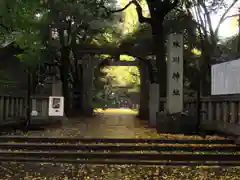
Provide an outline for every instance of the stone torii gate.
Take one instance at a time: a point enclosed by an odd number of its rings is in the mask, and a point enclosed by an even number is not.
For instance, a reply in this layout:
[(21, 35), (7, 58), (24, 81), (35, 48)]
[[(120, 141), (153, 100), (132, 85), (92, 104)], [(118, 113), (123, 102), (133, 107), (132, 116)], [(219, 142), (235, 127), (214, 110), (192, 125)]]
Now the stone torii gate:
[[(102, 61), (86, 57), (83, 59), (78, 63), (82, 65), (83, 72), (82, 73), (82, 80), (83, 82), (82, 91), (83, 96), (82, 101), (82, 107), (85, 112), (92, 113), (93, 109), (92, 108), (93, 90), (92, 92), (93, 86), (94, 70)], [(107, 59), (108, 60), (102, 60), (104, 61), (108, 61), (107, 66), (138, 66), (138, 64), (139, 64), (137, 60), (133, 61), (122, 61), (124, 60), (119, 61)]]
[[(150, 82), (149, 69), (143, 61), (141, 61), (145, 58), (139, 58), (142, 57), (146, 57), (150, 55), (152, 55), (152, 51), (151, 46), (144, 46), (144, 48), (137, 47), (125, 46), (120, 48), (116, 48), (111, 46), (100, 47), (92, 45), (87, 47), (85, 45), (84, 47), (79, 45), (77, 54), (80, 56), (84, 54), (106, 54), (110, 55), (115, 56), (118, 61), (113, 62), (116, 63), (113, 65), (132, 66), (138, 66), (140, 71), (140, 101), (139, 118), (146, 120), (150, 119), (149, 118), (149, 104), (148, 106), (149, 98), (149, 86)], [(88, 65), (87, 61), (81, 61), (83, 66), (86, 73), (84, 76), (85, 77), (91, 78), (93, 74), (93, 69), (89, 67), (93, 67), (92, 65)], [(135, 59), (139, 59), (138, 62), (126, 61), (119, 61), (120, 54), (125, 54), (137, 58)], [(87, 103), (83, 102), (82, 103), (83, 106), (86, 106)], [(88, 92), (88, 90), (84, 88), (84, 92)], [(89, 103), (91, 99), (87, 98)], [(89, 87), (87, 86), (92, 87), (90, 84), (86, 86)], [(84, 107), (88, 109), (89, 109), (89, 104), (88, 107)], [(93, 61), (89, 64), (94, 63)], [(91, 82), (87, 82), (85, 83), (89, 83)], [(85, 100), (86, 102), (86, 97)]]
[[(128, 48), (124, 49), (109, 47), (103, 47), (105, 48), (94, 46), (90, 46), (88, 47), (79, 47), (77, 52), (79, 55), (86, 54), (106, 54), (110, 55), (115, 58), (115, 61), (113, 61), (109, 60), (108, 66), (135, 66), (139, 67), (140, 73), (140, 77), (141, 81), (140, 86), (140, 102), (139, 117), (140, 117), (147, 120), (149, 116), (149, 109), (148, 105), (149, 97), (149, 76), (148, 67), (140, 60), (138, 60), (138, 58), (134, 61), (124, 61), (119, 59), (121, 54), (126, 54), (130, 56), (136, 57), (144, 57), (152, 54), (150, 53), (145, 53), (148, 52), (152, 52), (147, 50), (141, 51), (132, 49), (128, 47)], [(82, 106), (84, 111), (88, 111), (92, 112), (91, 101), (92, 103), (92, 91), (93, 85), (94, 67), (95, 67), (101, 63), (101, 61), (94, 60), (88, 59), (78, 60), (81, 65), (83, 70), (83, 96)]]

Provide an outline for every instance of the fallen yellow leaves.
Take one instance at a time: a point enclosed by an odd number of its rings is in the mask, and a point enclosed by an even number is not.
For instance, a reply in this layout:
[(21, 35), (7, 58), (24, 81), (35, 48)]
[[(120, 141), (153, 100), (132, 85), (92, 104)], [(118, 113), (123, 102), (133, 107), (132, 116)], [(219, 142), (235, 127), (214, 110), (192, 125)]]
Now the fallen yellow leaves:
[(169, 180), (207, 180), (211, 179), (216, 180), (239, 180), (240, 174), (239, 168), (220, 168), (198, 167), (194, 168), (186, 167), (172, 168), (174, 167), (159, 167), (151, 166), (153, 167), (133, 166), (119, 166), (113, 165), (109, 166), (79, 165), (73, 165), (69, 164), (65, 165), (61, 164), (40, 166), (36, 164), (30, 165), (16, 165), (6, 164), (4, 165), (13, 168), (13, 173), (7, 176), (5, 171), (0, 171), (1, 179), (10, 180), (18, 179), (29, 180), (102, 180), (146, 180), (160, 180), (164, 179)]
[[(222, 180), (240, 180), (240, 168), (223, 168), (201, 167), (178, 167), (148, 166), (126, 165), (116, 166), (118, 165), (75, 165), (69, 164), (33, 163), (29, 164), (11, 163), (1, 163), (0, 170), (0, 180), (16, 180), (77, 180), (156, 180), (205, 180)], [(45, 131), (31, 132), (24, 135), (27, 136), (46, 136), (51, 137), (55, 136), (60, 137), (64, 136), (73, 137), (95, 137), (99, 138), (104, 137), (139, 138), (150, 138), (173, 139), (189, 139), (200, 140), (204, 138), (197, 136), (186, 136), (182, 134), (158, 134), (155, 129), (149, 129), (146, 123), (141, 123), (131, 115), (137, 112), (124, 110), (112, 110), (105, 111), (99, 110), (99, 112), (103, 112), (103, 116), (99, 116), (92, 118), (78, 118), (70, 121), (62, 127), (54, 127)], [(181, 146), (198, 147), (207, 146), (200, 144), (181, 144)], [(224, 138), (217, 136), (207, 136), (206, 139), (224, 139)], [(156, 144), (159, 146), (168, 146), (173, 147), (178, 145), (176, 144)], [(116, 113), (119, 115), (105, 115), (106, 112), (110, 114)], [(212, 146), (224, 146), (222, 145), (209, 145)], [(58, 144), (65, 144), (63, 143), (55, 143)], [(226, 146), (233, 146), (231, 145), (223, 145)], [(104, 143), (97, 143), (100, 145)]]

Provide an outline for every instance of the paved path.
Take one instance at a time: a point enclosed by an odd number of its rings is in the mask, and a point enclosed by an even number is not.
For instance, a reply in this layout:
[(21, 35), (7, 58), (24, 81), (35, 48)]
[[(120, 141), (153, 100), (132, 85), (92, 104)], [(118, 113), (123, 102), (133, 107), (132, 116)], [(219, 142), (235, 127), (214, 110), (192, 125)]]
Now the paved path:
[[(169, 139), (178, 139), (182, 138), (197, 139), (202, 139), (198, 136), (189, 136), (169, 134), (158, 134), (154, 128), (149, 128), (147, 121), (142, 121), (136, 118), (137, 113), (131, 110), (127, 109), (108, 109), (104, 111), (100, 111), (96, 112), (97, 116), (90, 118), (85, 118), (81, 117), (67, 120), (61, 127), (56, 127), (50, 128), (44, 131), (34, 132), (29, 132), (28, 134), (29, 136), (33, 135), (48, 136), (52, 137), (53, 136), (85, 137), (100, 138), (157, 138), (157, 137)], [(221, 137), (213, 136), (209, 136), (208, 139), (216, 139)]]
[(111, 138), (148, 138), (154, 135), (158, 135), (155, 129), (149, 129), (146, 123), (144, 125), (144, 121), (141, 121), (136, 118), (136, 112), (126, 109), (110, 109), (101, 112), (97, 112), (97, 116), (90, 118), (84, 118), (82, 117), (78, 118), (70, 119), (61, 127), (55, 127), (47, 130), (43, 132), (31, 132), (27, 135), (57, 136), (86, 137), (100, 138), (104, 137)]
[[(50, 164), (20, 164), (2, 163), (0, 166), (0, 179), (13, 180), (86, 180), (160, 180), (164, 179), (171, 180), (199, 179), (204, 180), (212, 179), (235, 180), (239, 180), (240, 174), (239, 169), (235, 168), (226, 169), (222, 168), (193, 168), (179, 167), (175, 168), (171, 167), (161, 167), (153, 166), (149, 167), (124, 165), (120, 166), (114, 165), (110, 166), (104, 165), (80, 165), (58, 164), (54, 165)], [(93, 118), (76, 118), (70, 120), (60, 127), (56, 127), (40, 132), (30, 132), (28, 136), (34, 135), (49, 136), (59, 136), (82, 137), (95, 137), (99, 138), (103, 137), (120, 138), (147, 138), (151, 137), (172, 138), (183, 138), (182, 135), (157, 134), (157, 133), (154, 129), (150, 129), (135, 117), (136, 113), (133, 111), (123, 109), (119, 110), (110, 109), (103, 112), (98, 112), (97, 116)], [(197, 136), (192, 137), (183, 137), (186, 138), (201, 138)], [(214, 139), (219, 137), (210, 137)]]

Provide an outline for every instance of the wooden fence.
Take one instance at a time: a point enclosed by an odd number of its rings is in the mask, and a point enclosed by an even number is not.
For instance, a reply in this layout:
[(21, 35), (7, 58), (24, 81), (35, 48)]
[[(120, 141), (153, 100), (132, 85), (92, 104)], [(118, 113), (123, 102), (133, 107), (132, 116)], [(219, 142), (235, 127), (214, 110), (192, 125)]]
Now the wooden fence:
[[(27, 101), (26, 97), (16, 96), (0, 96), (0, 123), (3, 122), (8, 121), (15, 118), (19, 118), (23, 117), (23, 118), (27, 116)], [(48, 116), (48, 97), (39, 97), (35, 96), (37, 97), (32, 97), (32, 106), (34, 106), (38, 113), (38, 118), (47, 118)]]

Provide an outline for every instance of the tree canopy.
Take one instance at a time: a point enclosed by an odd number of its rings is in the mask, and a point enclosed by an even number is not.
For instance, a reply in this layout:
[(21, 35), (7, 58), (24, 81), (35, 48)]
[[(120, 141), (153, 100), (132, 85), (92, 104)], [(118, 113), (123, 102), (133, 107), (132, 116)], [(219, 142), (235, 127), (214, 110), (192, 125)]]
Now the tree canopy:
[[(184, 36), (185, 81), (188, 88), (196, 89), (195, 80), (197, 77), (196, 73), (199, 68), (199, 63), (203, 74), (203, 85), (209, 80), (209, 66), (214, 60), (224, 55), (238, 51), (238, 38), (232, 41), (223, 42), (219, 37), (218, 33), (222, 23), (228, 18), (230, 18), (229, 13), (236, 5), (238, 0), (225, 1), (207, 0), (175, 0), (171, 1), (167, 0), (161, 1), (143, 0), (139, 1), (135, 0), (129, 1), (123, 0), (118, 2), (114, 0), (66, 0), (62, 1), (58, 0), (11, 0), (2, 0), (0, 3), (0, 43), (3, 48), (12, 42), (25, 51), (17, 56), (24, 64), (35, 69), (41, 64), (45, 62), (54, 64), (59, 68), (65, 97), (70, 96), (67, 90), (77, 77), (76, 63), (85, 56), (84, 51), (89, 48), (95, 48), (103, 53), (112, 52), (111, 54), (127, 54), (138, 58), (156, 60), (153, 64), (158, 66), (158, 68), (165, 68), (165, 54), (164, 49), (165, 37), (170, 33), (182, 33)], [(118, 70), (108, 69), (108, 73), (120, 81), (118, 76), (113, 75), (121, 73), (130, 74), (126, 84), (133, 83), (139, 84), (139, 80), (133, 79), (139, 76), (136, 68), (134, 71), (127, 69)], [(221, 11), (223, 12), (216, 29), (213, 29), (211, 16)], [(90, 56), (96, 59), (94, 52)], [(165, 79), (163, 74), (161, 74), (161, 80)], [(159, 30), (159, 25), (163, 27)], [(160, 17), (162, 24), (159, 22)]]

